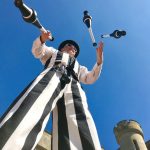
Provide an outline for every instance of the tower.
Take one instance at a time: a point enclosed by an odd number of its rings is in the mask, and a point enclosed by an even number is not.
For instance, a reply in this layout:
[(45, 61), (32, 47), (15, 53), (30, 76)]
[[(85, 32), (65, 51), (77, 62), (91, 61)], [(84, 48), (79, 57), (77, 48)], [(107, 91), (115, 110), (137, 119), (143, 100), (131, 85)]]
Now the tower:
[(143, 132), (138, 122), (137, 122), (133, 120), (122, 120), (124, 121), (120, 121), (114, 128), (114, 133), (116, 137), (117, 142), (120, 146), (120, 150), (147, 150), (143, 137)]

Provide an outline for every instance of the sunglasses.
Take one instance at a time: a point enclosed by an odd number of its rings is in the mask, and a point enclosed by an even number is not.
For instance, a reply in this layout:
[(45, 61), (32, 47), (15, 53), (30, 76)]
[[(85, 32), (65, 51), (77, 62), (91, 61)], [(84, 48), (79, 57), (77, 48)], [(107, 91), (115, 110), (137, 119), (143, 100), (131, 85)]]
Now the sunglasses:
[(77, 51), (77, 50), (74, 45), (73, 45), (69, 43), (67, 44), (63, 47), (68, 46), (72, 47), (75, 51), (76, 53)]

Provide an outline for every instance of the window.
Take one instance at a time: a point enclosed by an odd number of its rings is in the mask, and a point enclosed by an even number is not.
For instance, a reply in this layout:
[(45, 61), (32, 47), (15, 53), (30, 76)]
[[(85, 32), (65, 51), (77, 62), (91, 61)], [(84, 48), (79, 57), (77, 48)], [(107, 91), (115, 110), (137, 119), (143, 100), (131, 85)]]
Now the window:
[(134, 146), (135, 146), (135, 150), (140, 150), (140, 148), (137, 141), (135, 140), (133, 140)]

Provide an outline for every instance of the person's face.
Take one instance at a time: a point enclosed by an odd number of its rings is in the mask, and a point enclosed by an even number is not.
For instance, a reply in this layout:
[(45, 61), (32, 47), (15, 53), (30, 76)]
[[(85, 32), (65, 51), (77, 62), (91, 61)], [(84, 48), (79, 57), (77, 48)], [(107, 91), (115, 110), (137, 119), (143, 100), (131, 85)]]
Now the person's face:
[(65, 45), (61, 50), (61, 52), (67, 53), (72, 57), (74, 57), (77, 51), (75, 47), (71, 44), (69, 44), (69, 43)]

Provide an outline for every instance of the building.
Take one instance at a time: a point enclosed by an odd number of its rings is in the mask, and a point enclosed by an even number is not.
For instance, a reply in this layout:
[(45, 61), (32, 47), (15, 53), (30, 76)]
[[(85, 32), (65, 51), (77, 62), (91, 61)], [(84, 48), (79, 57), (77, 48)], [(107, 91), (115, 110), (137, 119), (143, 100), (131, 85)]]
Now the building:
[(149, 141), (145, 143), (144, 140), (144, 135), (142, 129), (140, 125), (137, 121), (133, 120), (124, 120), (117, 123), (117, 124), (114, 128), (114, 132), (117, 142), (120, 146), (121, 147), (117, 150), (150, 150), (150, 141)]
[(47, 133), (49, 132), (44, 132), (42, 137), (35, 149), (36, 150), (51, 150), (51, 134)]

